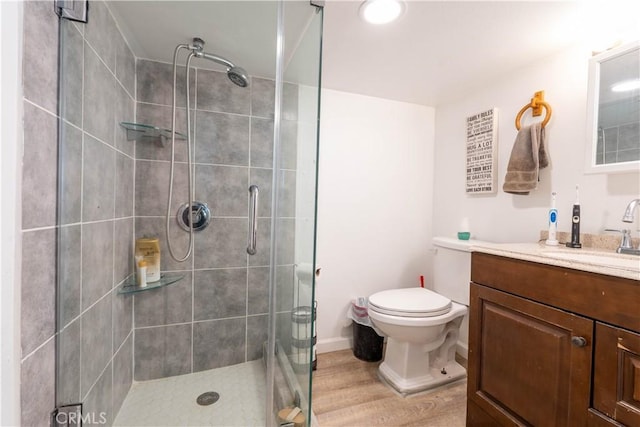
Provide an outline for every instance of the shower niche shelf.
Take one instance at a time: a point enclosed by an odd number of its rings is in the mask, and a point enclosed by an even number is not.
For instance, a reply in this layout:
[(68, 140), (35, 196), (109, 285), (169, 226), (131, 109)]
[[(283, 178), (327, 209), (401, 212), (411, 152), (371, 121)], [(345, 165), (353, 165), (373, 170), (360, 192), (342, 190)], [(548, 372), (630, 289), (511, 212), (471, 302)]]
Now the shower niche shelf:
[[(120, 122), (121, 126), (127, 130), (127, 141), (138, 140), (160, 140), (163, 145), (164, 145), (167, 139), (171, 140), (172, 133), (170, 129), (165, 129), (154, 126), (153, 125), (127, 122)], [(186, 140), (186, 135), (176, 131), (176, 139), (181, 140)]]
[(122, 287), (118, 291), (119, 294), (127, 294), (136, 293), (159, 288), (173, 284), (183, 279), (185, 275), (177, 275), (161, 274), (161, 277), (159, 281), (153, 282), (148, 283), (146, 287), (141, 287), (137, 285), (135, 275), (130, 276), (124, 283)]

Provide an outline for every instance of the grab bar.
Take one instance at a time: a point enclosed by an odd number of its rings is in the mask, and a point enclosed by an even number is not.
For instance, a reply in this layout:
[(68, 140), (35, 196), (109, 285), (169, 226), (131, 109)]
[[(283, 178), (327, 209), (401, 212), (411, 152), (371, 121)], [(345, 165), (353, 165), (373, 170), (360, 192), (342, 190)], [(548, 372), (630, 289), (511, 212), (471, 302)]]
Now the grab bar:
[(255, 185), (251, 185), (249, 188), (249, 197), (250, 201), (249, 212), (249, 225), (248, 240), (247, 253), (250, 255), (255, 255), (257, 251), (256, 250), (257, 228), (257, 216), (258, 198), (259, 188)]

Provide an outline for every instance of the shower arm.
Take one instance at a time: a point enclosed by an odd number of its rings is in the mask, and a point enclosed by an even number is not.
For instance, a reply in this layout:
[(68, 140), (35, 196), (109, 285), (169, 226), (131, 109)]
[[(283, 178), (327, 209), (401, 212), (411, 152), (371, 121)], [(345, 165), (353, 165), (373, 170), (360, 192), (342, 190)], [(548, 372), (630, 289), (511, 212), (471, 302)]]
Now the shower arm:
[(200, 51), (194, 51), (195, 56), (199, 58), (204, 58), (225, 66), (230, 69), (236, 67), (233, 63), (229, 61), (224, 58), (211, 54)]

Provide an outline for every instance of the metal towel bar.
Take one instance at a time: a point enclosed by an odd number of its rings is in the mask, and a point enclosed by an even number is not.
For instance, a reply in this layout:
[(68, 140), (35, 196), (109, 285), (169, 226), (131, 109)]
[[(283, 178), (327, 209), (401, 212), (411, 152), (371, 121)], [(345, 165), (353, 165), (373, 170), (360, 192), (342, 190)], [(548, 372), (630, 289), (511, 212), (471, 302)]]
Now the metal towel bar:
[(249, 225), (248, 238), (247, 253), (250, 255), (255, 255), (257, 251), (256, 249), (257, 235), (257, 216), (258, 200), (259, 188), (255, 185), (251, 185), (249, 188)]

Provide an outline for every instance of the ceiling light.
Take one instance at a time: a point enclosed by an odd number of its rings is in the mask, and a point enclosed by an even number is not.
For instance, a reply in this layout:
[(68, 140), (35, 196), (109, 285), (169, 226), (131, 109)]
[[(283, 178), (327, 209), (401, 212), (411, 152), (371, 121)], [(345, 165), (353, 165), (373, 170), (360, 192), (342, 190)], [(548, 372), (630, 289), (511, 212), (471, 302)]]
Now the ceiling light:
[(614, 92), (625, 92), (640, 89), (640, 79), (636, 79), (632, 80), (628, 80), (616, 83), (610, 88)]
[(404, 3), (398, 0), (366, 0), (360, 7), (360, 16), (367, 22), (374, 24), (385, 24), (393, 21), (400, 16), (404, 9)]

